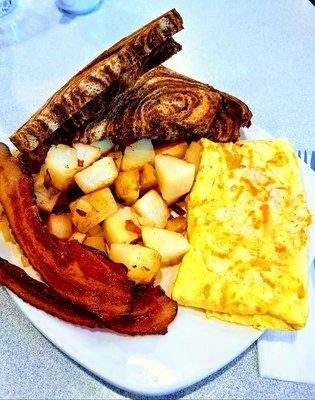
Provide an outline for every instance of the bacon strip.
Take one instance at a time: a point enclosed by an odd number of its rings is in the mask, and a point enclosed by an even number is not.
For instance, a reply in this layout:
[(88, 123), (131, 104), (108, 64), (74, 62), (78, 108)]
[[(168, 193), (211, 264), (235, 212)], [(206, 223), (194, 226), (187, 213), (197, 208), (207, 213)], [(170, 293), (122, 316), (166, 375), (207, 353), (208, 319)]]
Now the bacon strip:
[(109, 323), (110, 328), (117, 332), (129, 335), (166, 334), (168, 325), (176, 318), (178, 307), (176, 302), (165, 295), (164, 291), (158, 286), (154, 287), (148, 286), (135, 286), (134, 291), (135, 300), (134, 300), (131, 313), (123, 318)]
[(59, 295), (84, 308), (94, 313), (105, 321), (117, 318), (128, 313), (130, 309), (133, 283), (127, 279), (127, 269), (122, 265), (114, 263), (100, 253), (93, 252), (73, 241), (64, 242), (49, 234), (43, 226), (35, 203), (32, 179), (23, 170), (17, 159), (11, 155), (7, 146), (1, 143), (0, 148), (0, 199), (8, 219), (14, 237), (31, 264), (41, 275), (44, 281), (52, 287)]
[(111, 322), (107, 324), (96, 316), (80, 307), (64, 299), (57, 294), (49, 287), (45, 284), (37, 281), (29, 276), (20, 268), (11, 264), (7, 261), (0, 258), (0, 284), (4, 285), (13, 292), (25, 301), (39, 309), (43, 310), (65, 321), (92, 328), (109, 328), (117, 332), (130, 335), (163, 334), (167, 332), (167, 327), (173, 320), (177, 313), (177, 306), (176, 302), (168, 298), (158, 286), (154, 288), (145, 286), (139, 286), (134, 288), (134, 298), (131, 314), (118, 320)]
[(43, 310), (50, 314), (68, 322), (92, 328), (99, 328), (104, 327), (105, 323), (93, 314), (65, 300), (58, 295), (49, 287), (47, 285), (32, 278), (28, 275), (20, 268), (1, 258), (0, 259), (0, 284), (4, 285), (23, 300), (39, 309)]

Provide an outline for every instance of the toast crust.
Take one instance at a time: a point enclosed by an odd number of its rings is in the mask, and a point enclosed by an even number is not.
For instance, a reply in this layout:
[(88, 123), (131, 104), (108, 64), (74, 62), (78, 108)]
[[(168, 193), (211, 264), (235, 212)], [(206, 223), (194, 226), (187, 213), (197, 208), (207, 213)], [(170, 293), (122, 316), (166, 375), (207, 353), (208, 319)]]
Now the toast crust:
[(59, 90), (21, 127), (9, 138), (22, 153), (29, 153), (30, 158), (36, 160), (43, 160), (50, 144), (61, 140), (65, 143), (70, 142), (74, 133), (97, 115), (119, 93), (134, 84), (144, 71), (158, 64), (177, 52), (181, 47), (171, 37), (183, 28), (183, 21), (177, 11), (173, 9), (159, 17), (127, 37), (121, 40), (100, 55), (75, 75)]
[(239, 137), (239, 130), (241, 126), (249, 126), (252, 114), (246, 105), (240, 100), (228, 94), (215, 89), (211, 86), (177, 73), (163, 66), (159, 66), (150, 70), (139, 78), (135, 85), (114, 99), (108, 113), (101, 115), (94, 121), (87, 126), (84, 132), (79, 132), (74, 140), (86, 143), (108, 138), (120, 143), (127, 144), (142, 138), (147, 138), (161, 140), (185, 140), (206, 137), (218, 142), (225, 142), (236, 141)]

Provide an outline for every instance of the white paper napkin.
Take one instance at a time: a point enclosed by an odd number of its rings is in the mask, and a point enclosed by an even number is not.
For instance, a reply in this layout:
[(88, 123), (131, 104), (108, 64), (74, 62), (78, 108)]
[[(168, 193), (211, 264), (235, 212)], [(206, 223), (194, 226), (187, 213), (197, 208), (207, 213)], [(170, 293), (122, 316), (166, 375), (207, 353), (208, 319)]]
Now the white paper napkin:
[(295, 332), (280, 332), (266, 331), (258, 343), (258, 359), (260, 376), (288, 381), (311, 383), (315, 384), (315, 265), (311, 265), (309, 288), (309, 305), (310, 309), (309, 318), (306, 327), (299, 331)]
[[(288, 381), (301, 382), (315, 384), (315, 262), (313, 261), (310, 267), (309, 284), (309, 316), (307, 324), (305, 328), (299, 331), (293, 332), (283, 332), (266, 331), (258, 343), (258, 360), (260, 376)], [(315, 256), (314, 252), (315, 244), (314, 240), (315, 232), (315, 175), (307, 165), (302, 162), (302, 168), (304, 172), (304, 183), (309, 207), (313, 216), (313, 223), (311, 229), (310, 258), (312, 261)]]

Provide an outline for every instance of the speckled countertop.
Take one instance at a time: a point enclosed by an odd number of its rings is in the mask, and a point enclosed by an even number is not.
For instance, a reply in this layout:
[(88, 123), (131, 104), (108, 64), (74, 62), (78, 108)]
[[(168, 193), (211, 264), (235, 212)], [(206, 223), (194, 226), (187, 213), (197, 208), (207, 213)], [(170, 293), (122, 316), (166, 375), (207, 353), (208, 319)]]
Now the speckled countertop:
[[(39, 2), (32, 0), (24, 0), (15, 14), (10, 17), (11, 23), (0, 19), (0, 130), (7, 135), (23, 123), (36, 108), (77, 70), (102, 50), (128, 33), (174, 6), (182, 13), (186, 29), (177, 36), (184, 50), (167, 63), (171, 68), (212, 84), (216, 87), (234, 94), (250, 105), (254, 115), (253, 121), (275, 136), (288, 136), (297, 148), (315, 150), (315, 122), (314, 115), (315, 93), (315, 9), (308, 0), (266, 0), (262, 1), (228, 0), (195, 1), (183, 0), (161, 0), (157, 2), (141, 0), (123, 1), (105, 1), (98, 12), (84, 17), (70, 18), (60, 13), (56, 8), (53, 1)], [(44, 338), (19, 311), (4, 290), (0, 287), (0, 398), (43, 398), (50, 399), (93, 398), (97, 399), (137, 397), (111, 387), (87, 372), (64, 355)], [(260, 378), (258, 373), (256, 345), (253, 345), (242, 355), (222, 370), (196, 385), (168, 398), (241, 398), (284, 399), (315, 398), (315, 386), (278, 381)]]

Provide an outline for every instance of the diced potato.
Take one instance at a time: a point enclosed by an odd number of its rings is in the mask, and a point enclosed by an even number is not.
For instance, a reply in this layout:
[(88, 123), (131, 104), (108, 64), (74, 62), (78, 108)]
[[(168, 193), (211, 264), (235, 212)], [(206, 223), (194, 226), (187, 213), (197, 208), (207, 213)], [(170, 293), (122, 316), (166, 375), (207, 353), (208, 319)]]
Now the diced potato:
[(0, 202), (0, 214), (1, 216), (4, 210), (2, 205)]
[(155, 158), (155, 167), (159, 186), (162, 196), (167, 203), (170, 204), (174, 202), (184, 194), (189, 192), (193, 184), (195, 173), (195, 166), (192, 164), (180, 159), (166, 155), (157, 155)]
[(85, 195), (71, 203), (70, 204), (70, 211), (71, 209), (73, 223), (80, 232), (85, 233), (103, 221), (117, 210), (118, 206), (109, 188), (105, 188), (86, 195)]
[[(125, 207), (120, 209), (106, 219), (103, 224), (103, 227), (105, 238), (108, 244), (117, 243), (129, 243), (141, 237), (141, 231), (139, 222), (137, 214), (129, 207)], [(133, 223), (139, 229), (131, 229), (128, 226), (128, 221)]]
[(86, 196), (88, 196), (89, 195), (85, 195), (76, 200), (75, 200), (71, 203), (69, 205), (71, 212), (74, 215), (76, 212), (80, 217), (84, 218), (94, 209), (88, 201), (87, 202)]
[(78, 170), (81, 170), (91, 165), (97, 160), (100, 158), (101, 154), (101, 150), (98, 148), (91, 145), (80, 143), (75, 143), (74, 142), (73, 147), (77, 152), (78, 164)]
[(159, 227), (164, 228), (170, 215), (170, 212), (165, 202), (156, 190), (150, 190), (136, 202), (133, 206), (134, 211), (142, 217), (142, 225)]
[(193, 141), (194, 142), (191, 142), (187, 150), (185, 155), (184, 160), (195, 165), (195, 174), (196, 174), (199, 168), (200, 163), (203, 149), (201, 144)]
[(159, 285), (164, 291), (167, 296), (171, 297), (172, 295), (173, 288), (177, 277), (180, 264), (175, 265), (171, 266), (166, 266), (160, 269), (155, 279), (154, 285), (156, 286)]
[[(89, 203), (95, 210), (101, 213), (104, 217), (104, 219), (106, 218), (117, 210), (117, 204), (110, 189), (108, 188), (104, 188), (91, 193), (90, 193), (81, 197), (81, 199), (83, 199)], [(100, 221), (101, 222), (104, 220)]]
[(99, 224), (95, 226), (88, 230), (90, 231), (87, 232), (87, 236), (104, 237), (104, 233), (102, 228)]
[(118, 171), (120, 171), (121, 167), (121, 166), (123, 155), (121, 151), (110, 151), (107, 155), (107, 156), (112, 158), (114, 161), (116, 165)]
[(154, 166), (150, 163), (145, 163), (143, 167), (140, 172), (140, 189), (142, 193), (155, 188), (156, 186), (157, 188), (157, 180), (155, 171)]
[(154, 228), (150, 227), (142, 227), (142, 236), (145, 246), (152, 249), (156, 250), (161, 256), (163, 265), (172, 265), (180, 262), (185, 253), (189, 250), (189, 244), (186, 238), (182, 234), (175, 232), (169, 231), (165, 229)]
[(97, 214), (98, 216), (98, 212), (93, 208), (89, 202), (84, 199), (85, 196), (83, 196), (76, 200), (69, 205), (72, 215), (72, 221), (79, 231), (85, 233), (89, 230), (91, 226), (96, 226), (90, 223), (96, 219)]
[(54, 145), (49, 149), (46, 157), (45, 162), (50, 175), (53, 186), (60, 190), (65, 190), (72, 186), (74, 182), (73, 178), (77, 170), (78, 162), (77, 153), (75, 149), (69, 146), (62, 144)]
[(144, 217), (140, 215), (139, 214), (138, 218), (140, 226), (153, 226), (154, 222), (152, 222), (152, 219)]
[(47, 185), (51, 184), (51, 178), (47, 168), (46, 164), (43, 164), (38, 174), (33, 175), (34, 183), (34, 191), (36, 198), (36, 202), (39, 209), (44, 212), (51, 213), (59, 198), (61, 193), (60, 191), (53, 186), (47, 187)]
[(153, 162), (155, 155), (152, 143), (150, 139), (143, 139), (134, 143), (126, 148), (124, 154), (121, 167), (123, 171), (134, 169), (138, 169), (142, 167), (149, 162)]
[(106, 251), (105, 242), (103, 237), (96, 236), (96, 237), (91, 236), (87, 236), (83, 244), (90, 247), (94, 248), (105, 253), (106, 253)]
[(49, 232), (60, 239), (69, 239), (71, 236), (73, 232), (72, 220), (71, 215), (70, 213), (63, 213), (61, 214), (50, 214), (48, 218), (47, 224), (47, 228)]
[(96, 141), (92, 143), (91, 142), (91, 146), (97, 147), (101, 152), (102, 156), (103, 155), (109, 152), (115, 145), (111, 140), (99, 140), (101, 141)]
[(128, 269), (128, 277), (132, 280), (138, 283), (150, 283), (159, 270), (161, 266), (161, 257), (157, 251), (135, 244), (111, 244), (110, 250), (109, 257), (115, 262), (124, 264)]
[(79, 232), (74, 232), (70, 238), (68, 239), (71, 240), (75, 240), (82, 244), (86, 238), (86, 234)]
[(15, 157), (18, 158), (21, 153), (20, 152), (18, 149), (13, 149), (11, 153), (13, 154), (11, 155)]
[(169, 155), (178, 158), (182, 159), (185, 155), (186, 152), (188, 148), (188, 146), (187, 142), (181, 141), (177, 141), (173, 142), (166, 142), (156, 147), (155, 148), (155, 152), (158, 156), (158, 154)]
[(32, 175), (34, 183), (34, 189), (41, 189), (50, 183), (51, 183), (51, 178), (48, 171), (46, 164), (43, 164), (40, 169), (40, 171), (36, 174), (34, 174)]
[(88, 193), (108, 186), (112, 184), (118, 175), (118, 171), (116, 165), (111, 157), (105, 157), (97, 161), (87, 168), (75, 174), (74, 178), (77, 184), (83, 192)]
[(130, 205), (134, 204), (139, 197), (140, 192), (139, 175), (139, 170), (131, 170), (127, 171), (123, 171), (119, 173), (114, 183), (114, 187), (117, 197), (123, 200), (125, 205)]
[(2, 233), (3, 237), (6, 242), (10, 242), (15, 243), (15, 240), (12, 234), (7, 218), (5, 214), (2, 214), (0, 217), (0, 232)]
[(57, 202), (59, 197), (60, 197), (61, 192), (56, 192), (56, 189), (53, 187), (48, 188), (50, 189), (45, 189), (44, 187), (40, 190), (34, 190), (34, 191), (36, 198), (36, 202), (39, 209), (47, 213), (51, 213)]
[(186, 218), (182, 216), (179, 216), (175, 218), (170, 218), (167, 223), (165, 229), (168, 230), (176, 232), (181, 233), (185, 232), (187, 228), (187, 222)]

